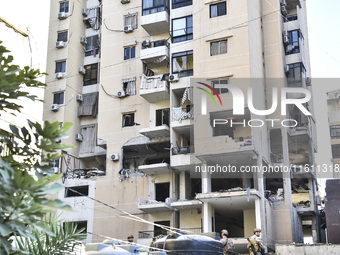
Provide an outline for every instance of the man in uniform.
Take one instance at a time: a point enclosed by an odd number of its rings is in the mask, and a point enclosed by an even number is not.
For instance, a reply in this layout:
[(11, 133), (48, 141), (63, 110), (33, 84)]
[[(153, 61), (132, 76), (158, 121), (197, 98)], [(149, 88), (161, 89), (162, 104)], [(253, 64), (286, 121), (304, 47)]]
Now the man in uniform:
[(264, 248), (261, 242), (261, 238), (260, 237), (261, 233), (261, 229), (257, 228), (255, 228), (254, 231), (254, 235), (249, 238), (247, 238), (248, 242), (248, 243), (247, 247), (251, 255), (255, 255), (264, 254)]
[(222, 237), (220, 241), (222, 242), (224, 249), (224, 255), (233, 254), (234, 254), (234, 246), (232, 241), (228, 239), (228, 231), (225, 229), (224, 228), (221, 232), (221, 237)]

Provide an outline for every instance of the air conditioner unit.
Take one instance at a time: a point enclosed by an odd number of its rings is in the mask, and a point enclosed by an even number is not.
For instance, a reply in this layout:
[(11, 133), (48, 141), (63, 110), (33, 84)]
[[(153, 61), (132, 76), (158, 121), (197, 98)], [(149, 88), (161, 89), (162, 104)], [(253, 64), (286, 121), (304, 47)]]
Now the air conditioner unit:
[(119, 159), (119, 153), (115, 153), (110, 155), (110, 159), (113, 161), (118, 161)]
[(285, 73), (288, 74), (290, 69), (289, 65), (285, 65), (284, 70)]
[(287, 16), (288, 13), (286, 4), (281, 4), (281, 12), (283, 16)]
[(60, 79), (64, 78), (64, 73), (62, 72), (57, 72), (59, 73), (55, 73), (55, 77), (58, 79)]
[(79, 73), (85, 75), (86, 71), (86, 69), (84, 67), (80, 66), (78, 70)]
[(306, 86), (311, 86), (311, 78), (310, 77), (306, 77)]
[(285, 45), (289, 44), (289, 40), (288, 31), (284, 30), (283, 33), (283, 41), (284, 45)]
[(61, 20), (66, 19), (68, 17), (66, 12), (59, 12), (58, 15), (58, 19)]
[(131, 1), (129, 0), (121, 0), (121, 3), (124, 4), (129, 3)]
[(75, 141), (82, 142), (83, 140), (83, 135), (81, 133), (77, 133), (75, 139), (77, 140)]
[(120, 91), (117, 93), (117, 97), (120, 98), (126, 97), (128, 94), (124, 91)]
[(125, 33), (129, 33), (133, 31), (133, 29), (132, 25), (127, 25), (129, 26), (124, 26), (124, 31)]
[(85, 17), (89, 16), (88, 15), (88, 9), (87, 8), (83, 8), (82, 11), (82, 15)]
[(55, 112), (59, 110), (59, 105), (57, 104), (52, 104), (51, 106), (51, 110)]
[(87, 38), (84, 36), (83, 36), (80, 38), (80, 42), (83, 44), (87, 44)]
[(169, 77), (169, 81), (172, 82), (178, 82), (179, 80), (179, 75), (177, 74), (171, 74)]
[(56, 44), (56, 48), (60, 49), (58, 48), (64, 48), (66, 45), (67, 44), (63, 41), (57, 41)]
[(76, 99), (78, 102), (83, 102), (83, 95), (81, 94), (77, 94)]

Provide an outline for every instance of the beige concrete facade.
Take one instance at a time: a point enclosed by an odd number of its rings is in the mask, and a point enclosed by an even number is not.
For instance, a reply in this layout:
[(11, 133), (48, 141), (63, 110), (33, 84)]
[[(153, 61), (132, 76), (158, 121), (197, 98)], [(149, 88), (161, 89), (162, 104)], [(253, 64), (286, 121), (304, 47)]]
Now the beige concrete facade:
[[(193, 178), (191, 171), (194, 167), (229, 164), (239, 169), (243, 166), (270, 166), (313, 165), (316, 148), (312, 133), (315, 124), (313, 118), (305, 116), (295, 108), (289, 108), (286, 116), (281, 115), (281, 107), (266, 117), (251, 113), (249, 104), (245, 103), (245, 120), (260, 119), (265, 123), (262, 127), (238, 126), (233, 129), (215, 131), (210, 123), (213, 118), (224, 119), (233, 118), (233, 93), (220, 93), (224, 105), (217, 109), (211, 98), (207, 99), (207, 115), (201, 114), (200, 91), (192, 88), (197, 81), (213, 84), (217, 79), (239, 87), (247, 99), (248, 88), (253, 88), (254, 108), (259, 109), (270, 109), (273, 88), (298, 87), (309, 89), (310, 72), (306, 12), (306, 1), (290, 0), (282, 1), (274, 0), (180, 1), (165, 1), (159, 6), (155, 6), (155, 1), (104, 1), (84, 1), (70, 1), (67, 19), (57, 19), (63, 2), (51, 1), (51, 12), (47, 70), (49, 74), (45, 96), (44, 120), (63, 122), (70, 121), (75, 123), (66, 142), (75, 146), (57, 167), (66, 175), (64, 185), (96, 199), (97, 203), (83, 196), (60, 194), (61, 198), (75, 206), (75, 212), (64, 213), (66, 220), (87, 222), (88, 241), (97, 242), (109, 237), (124, 239), (132, 233), (139, 243), (149, 243), (154, 236), (165, 232), (154, 225), (122, 216), (127, 212), (149, 222), (198, 233), (220, 232), (224, 228), (228, 229), (230, 237), (243, 244), (256, 227), (261, 228), (264, 243), (273, 250), (276, 243), (285, 244), (303, 242), (303, 237), (312, 236), (317, 243), (316, 181), (313, 173), (305, 173), (303, 166), (294, 174), (286, 173), (274, 179), (260, 172), (231, 178), (223, 174), (213, 176), (203, 173)], [(56, 48), (57, 32), (68, 30), (68, 42), (64, 48)], [(63, 77), (55, 78), (56, 61), (67, 60)], [(55, 94), (64, 91), (64, 102), (60, 103), (58, 110), (51, 111)], [(87, 69), (85, 75), (78, 73), (79, 66), (89, 66), (97, 63), (98, 67), (97, 77)], [(297, 124), (294, 128), (283, 127), (279, 122), (285, 119), (295, 119)], [(98, 34), (99, 39), (97, 45), (89, 45), (90, 37)], [(280, 119), (271, 125), (266, 119)], [(86, 43), (80, 42), (82, 36), (88, 38)], [(297, 98), (302, 96), (291, 93), (290, 97)], [(309, 102), (308, 110), (313, 111), (313, 105)], [(302, 199), (311, 201), (302, 205)], [(310, 229), (304, 235), (303, 228)], [(101, 12), (91, 11), (97, 7)], [(84, 96), (82, 102), (77, 94)]]

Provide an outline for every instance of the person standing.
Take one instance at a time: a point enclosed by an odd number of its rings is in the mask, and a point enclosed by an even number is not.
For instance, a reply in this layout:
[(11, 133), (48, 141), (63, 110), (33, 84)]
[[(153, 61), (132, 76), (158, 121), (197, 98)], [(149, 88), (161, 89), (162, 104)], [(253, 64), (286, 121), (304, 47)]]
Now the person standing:
[(264, 253), (264, 248), (261, 242), (261, 238), (260, 237), (261, 233), (261, 229), (257, 228), (255, 228), (254, 231), (254, 235), (249, 238), (247, 238), (248, 242), (248, 243), (247, 247), (251, 255), (259, 255), (259, 254), (263, 255)]
[(224, 255), (233, 254), (234, 254), (234, 246), (232, 241), (228, 239), (228, 231), (225, 229), (224, 228), (221, 232), (221, 239), (220, 241), (222, 242), (224, 249)]

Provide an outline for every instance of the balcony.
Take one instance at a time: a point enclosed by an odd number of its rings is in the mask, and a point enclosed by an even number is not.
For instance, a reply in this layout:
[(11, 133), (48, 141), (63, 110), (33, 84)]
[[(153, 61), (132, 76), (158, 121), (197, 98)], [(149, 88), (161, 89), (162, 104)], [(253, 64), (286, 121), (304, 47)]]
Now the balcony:
[(147, 64), (149, 68), (151, 68), (168, 65), (169, 59), (169, 43), (165, 40), (159, 40), (157, 41), (152, 41), (154, 42), (147, 41), (143, 41), (140, 55), (140, 59), (145, 63)]
[(196, 157), (195, 158), (193, 153), (194, 151), (194, 147), (192, 146), (186, 146), (180, 148), (176, 147), (172, 148), (171, 167), (179, 171), (189, 171), (190, 168), (196, 166), (194, 165), (200, 164), (200, 162)]
[(315, 171), (313, 167), (311, 166), (308, 168), (300, 166), (294, 165), (292, 165), (290, 166), (293, 177), (296, 178), (312, 179), (315, 178)]
[(199, 209), (202, 208), (202, 202), (197, 200), (178, 200), (180, 201), (173, 202), (172, 201), (171, 206), (176, 209), (187, 210), (195, 209)]
[(143, 74), (141, 78), (140, 89), (140, 95), (146, 100), (150, 103), (154, 103), (160, 101), (169, 99), (169, 87), (168, 82), (163, 75), (150, 76), (146, 76)]
[(167, 211), (171, 211), (174, 209), (171, 207), (172, 199), (168, 198), (165, 201), (165, 202), (154, 200), (149, 200), (139, 199), (138, 205), (138, 209), (143, 211), (147, 213), (154, 213)]
[(149, 1), (143, 1), (142, 14), (141, 21), (141, 25), (150, 35), (154, 35), (163, 33), (167, 33), (169, 30), (169, 1), (167, 0), (161, 0), (151, 6), (147, 6), (148, 2)]
[(141, 165), (138, 167), (138, 171), (140, 171), (148, 175), (152, 175), (163, 174), (171, 172), (171, 169), (169, 163), (156, 163), (154, 164)]
[(169, 137), (170, 135), (170, 130), (168, 126), (166, 125), (161, 125), (163, 126), (158, 126), (154, 127), (146, 128), (139, 130), (139, 133), (151, 139), (159, 138), (164, 137)]

